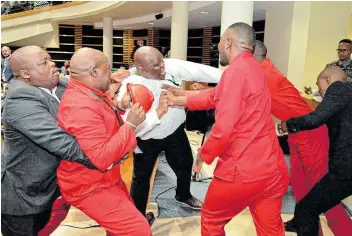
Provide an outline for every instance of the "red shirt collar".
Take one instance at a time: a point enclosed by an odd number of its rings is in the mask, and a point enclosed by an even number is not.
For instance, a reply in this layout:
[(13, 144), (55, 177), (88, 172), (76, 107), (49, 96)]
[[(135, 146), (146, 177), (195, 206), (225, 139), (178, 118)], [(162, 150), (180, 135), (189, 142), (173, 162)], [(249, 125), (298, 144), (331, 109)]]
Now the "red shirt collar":
[(246, 58), (253, 57), (253, 54), (251, 52), (247, 51), (243, 52), (231, 60), (229, 64), (230, 65), (236, 61), (242, 59)]
[(110, 97), (106, 93), (94, 88), (87, 85), (79, 81), (74, 79), (70, 79), (68, 83), (72, 86), (86, 93), (87, 91), (88, 90), (92, 92), (93, 92), (99, 96), (106, 98)]

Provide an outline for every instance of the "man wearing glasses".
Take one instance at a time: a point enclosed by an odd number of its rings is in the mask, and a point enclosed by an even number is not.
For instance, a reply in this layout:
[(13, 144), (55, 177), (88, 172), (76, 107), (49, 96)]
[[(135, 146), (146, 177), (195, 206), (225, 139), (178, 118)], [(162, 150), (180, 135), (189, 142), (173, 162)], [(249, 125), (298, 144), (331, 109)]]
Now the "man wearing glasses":
[(327, 66), (337, 66), (341, 68), (346, 74), (347, 76), (346, 81), (352, 82), (352, 62), (351, 58), (352, 46), (352, 41), (349, 39), (342, 39), (339, 43), (337, 51), (339, 59), (339, 60), (333, 62), (328, 64)]

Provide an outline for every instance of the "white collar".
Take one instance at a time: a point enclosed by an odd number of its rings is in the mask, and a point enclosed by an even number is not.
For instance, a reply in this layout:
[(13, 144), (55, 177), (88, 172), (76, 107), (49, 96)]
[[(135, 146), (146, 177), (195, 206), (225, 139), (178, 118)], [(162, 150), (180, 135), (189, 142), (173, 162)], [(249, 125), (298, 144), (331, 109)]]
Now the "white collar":
[(53, 97), (59, 102), (60, 102), (59, 98), (57, 97), (55, 91), (56, 93), (57, 87), (56, 87), (50, 91), (49, 89), (41, 87), (38, 87), (41, 89), (46, 92)]

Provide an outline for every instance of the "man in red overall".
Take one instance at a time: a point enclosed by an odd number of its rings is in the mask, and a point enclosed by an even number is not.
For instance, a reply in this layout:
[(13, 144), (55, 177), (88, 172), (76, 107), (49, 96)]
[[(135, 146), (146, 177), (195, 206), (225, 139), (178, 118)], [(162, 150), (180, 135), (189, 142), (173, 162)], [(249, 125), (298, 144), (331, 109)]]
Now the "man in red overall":
[(217, 87), (201, 92), (197, 95), (179, 96), (169, 95), (170, 105), (186, 105), (190, 110), (216, 109), (215, 123), (209, 136), (200, 150), (196, 163), (195, 170), (199, 171), (203, 162), (210, 164), (219, 156), (213, 179), (209, 187), (201, 213), (201, 231), (203, 236), (220, 236), (225, 235), (224, 227), (233, 217), (249, 206), (259, 236), (284, 236), (285, 232), (281, 216), (282, 201), (287, 189), (289, 178), (287, 167), (276, 134), (275, 127), (271, 115), (271, 99), (263, 71), (251, 52), (254, 46), (255, 33), (252, 27), (245, 23), (240, 22), (230, 26), (221, 37), (219, 45), (220, 59), (222, 65), (230, 66), (225, 70)]
[[(309, 191), (328, 171), (328, 162), (329, 140), (327, 127), (324, 125), (316, 129), (295, 133), (289, 133), (288, 140), (290, 151), (291, 175), (291, 184), (293, 192), (298, 203)], [(266, 58), (267, 48), (262, 42), (257, 40), (254, 52), (254, 56), (261, 64), (264, 70), (272, 100), (272, 105), (271, 112), (277, 118), (283, 121), (302, 116), (312, 112), (312, 108), (310, 108), (301, 96), (299, 92), (294, 86), (274, 65), (269, 58)], [(325, 213), (328, 224), (335, 236), (343, 236), (352, 235), (352, 223), (348, 215), (343, 206), (339, 204)], [(297, 232), (295, 217), (293, 219), (285, 223), (285, 227), (286, 231)], [(323, 235), (322, 231), (320, 226), (320, 235)]]
[(97, 50), (88, 48), (83, 48), (75, 52), (71, 60), (71, 77), (60, 104), (58, 118), (59, 125), (67, 132), (76, 138), (78, 143), (88, 158), (99, 170), (92, 170), (68, 161), (62, 161), (57, 171), (58, 181), (62, 196), (67, 202), (84, 212), (101, 226), (106, 229), (109, 235), (150, 236), (151, 232), (148, 222), (135, 207), (123, 182), (120, 175), (120, 163), (124, 156), (136, 146), (136, 138), (133, 130), (146, 118), (142, 107), (138, 104), (134, 104), (124, 124), (107, 93), (109, 89), (111, 72), (108, 60), (103, 53)]

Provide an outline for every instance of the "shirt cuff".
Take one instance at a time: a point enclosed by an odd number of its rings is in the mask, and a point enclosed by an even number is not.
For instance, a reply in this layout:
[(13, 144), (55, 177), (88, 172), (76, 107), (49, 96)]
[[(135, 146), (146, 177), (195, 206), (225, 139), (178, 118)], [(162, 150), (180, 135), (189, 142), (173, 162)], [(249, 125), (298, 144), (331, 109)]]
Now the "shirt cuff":
[(161, 121), (160, 120), (157, 114), (156, 110), (151, 110), (147, 115), (146, 119), (138, 126), (137, 127), (135, 131), (137, 137), (139, 137), (141, 132), (145, 133), (152, 129), (154, 126), (160, 124)]
[(289, 133), (295, 133), (300, 132), (299, 126), (296, 123), (294, 118), (286, 121), (286, 126)]
[(205, 145), (203, 145), (199, 151), (201, 157), (204, 162), (208, 165), (209, 165), (214, 161), (215, 157), (211, 157), (207, 152), (205, 148)]

